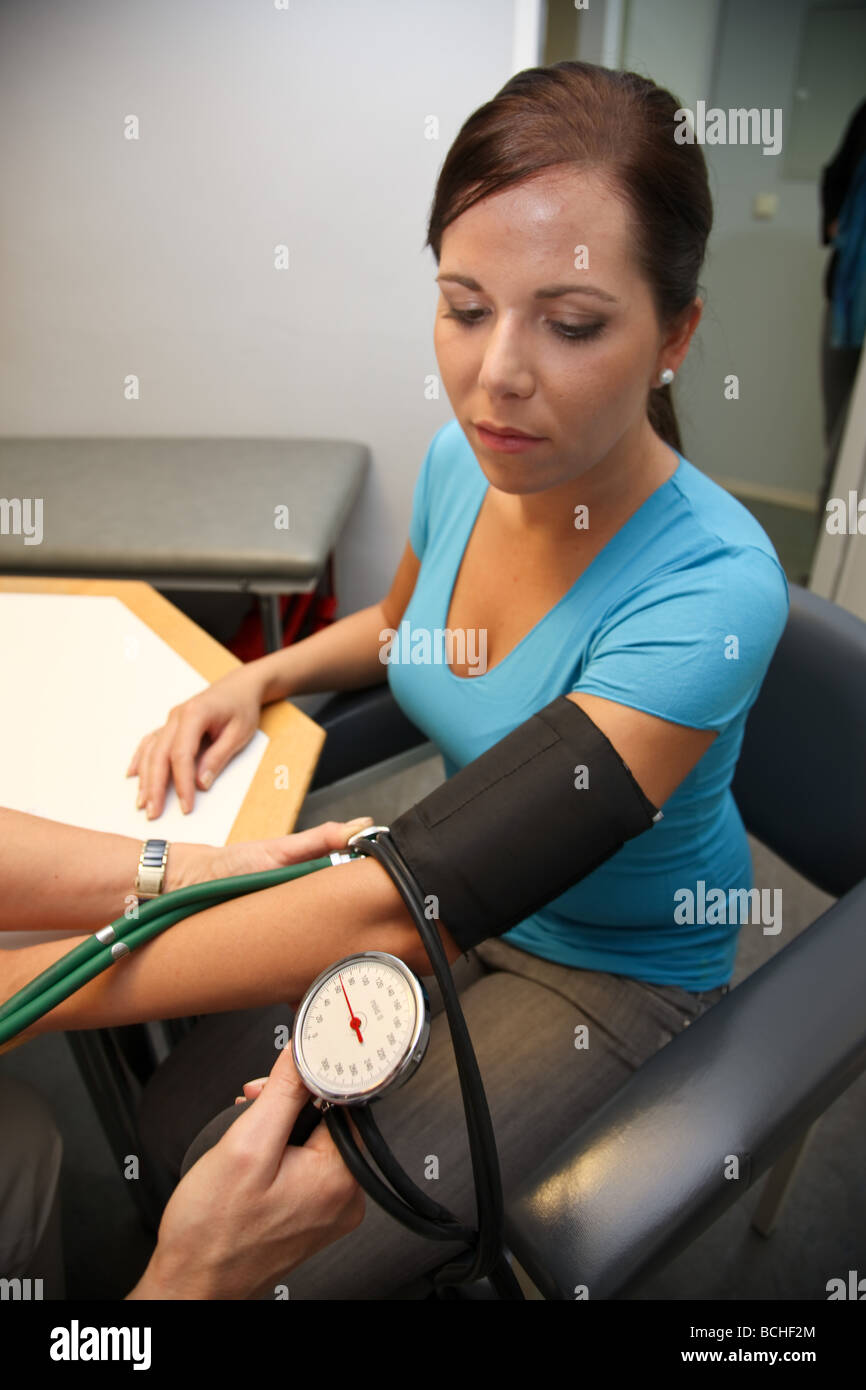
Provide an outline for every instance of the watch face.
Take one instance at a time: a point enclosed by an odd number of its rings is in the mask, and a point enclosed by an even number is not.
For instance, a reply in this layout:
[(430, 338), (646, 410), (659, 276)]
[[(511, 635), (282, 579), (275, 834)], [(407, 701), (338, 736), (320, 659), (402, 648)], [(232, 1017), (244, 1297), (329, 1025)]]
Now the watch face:
[(295, 1022), (293, 1045), (296, 1066), (305, 1083), (314, 1093), (333, 1102), (349, 1104), (367, 1100), (404, 1081), (416, 1069), (426, 1049), (429, 1032), (429, 1012), (425, 990), (411, 971), (397, 958), (384, 953), (372, 952), (342, 960), (318, 977), (301, 1003)]

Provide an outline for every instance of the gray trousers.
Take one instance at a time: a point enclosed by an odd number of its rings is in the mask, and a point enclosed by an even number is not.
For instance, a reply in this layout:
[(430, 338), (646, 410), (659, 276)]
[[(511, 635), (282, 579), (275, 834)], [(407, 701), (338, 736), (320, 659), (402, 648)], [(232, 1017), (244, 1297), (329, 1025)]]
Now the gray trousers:
[[(728, 985), (704, 994), (646, 984), (620, 976), (556, 965), (492, 938), (462, 957), (452, 968), (490, 1106), (499, 1152), (505, 1197), (649, 1058), (726, 992)], [(222, 1109), (226, 1128), (238, 1113), (232, 1102), (245, 1081), (268, 1074), (275, 1059), (274, 1026), (292, 1020), (288, 1008), (205, 1017), (169, 1057), (146, 1087), (140, 1117), (145, 1163), (167, 1192), (178, 1179), (186, 1150), (203, 1127)], [(435, 978), (426, 979), (433, 1017), (428, 1053), (418, 1071), (403, 1088), (376, 1101), (375, 1115), (384, 1137), (409, 1176), (468, 1225), (476, 1218), (472, 1172), (461, 1097), (447, 1020)], [(285, 1276), (291, 1299), (379, 1299), (397, 1296), (465, 1248), (457, 1243), (437, 1242), (412, 1234), (368, 1197), (362, 1225)], [(438, 1168), (438, 1179), (424, 1176)]]

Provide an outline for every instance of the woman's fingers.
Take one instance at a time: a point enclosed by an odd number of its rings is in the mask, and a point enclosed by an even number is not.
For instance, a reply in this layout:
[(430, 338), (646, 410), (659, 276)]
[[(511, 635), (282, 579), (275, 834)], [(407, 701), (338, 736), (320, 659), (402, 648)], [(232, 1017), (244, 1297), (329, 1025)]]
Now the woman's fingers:
[(169, 750), (169, 760), (174, 783), (182, 810), (187, 814), (192, 811), (195, 801), (196, 779), (196, 760), (206, 729), (202, 720), (194, 716), (190, 710), (179, 718), (176, 734)]
[(203, 712), (188, 708), (173, 710), (165, 726), (144, 739), (136, 755), (139, 766), (139, 794), (137, 806), (147, 808), (149, 820), (162, 814), (169, 785), (173, 780), (182, 809), (187, 813), (193, 809), (196, 783), (195, 762), (206, 728), (206, 719)]
[(147, 790), (149, 783), (149, 763), (157, 734), (151, 734), (145, 741), (140, 754), (138, 771), (139, 785), (136, 804), (138, 810), (146, 807), (147, 797)]
[(148, 805), (153, 799), (153, 789), (155, 784), (154, 761), (160, 738), (164, 730), (157, 730), (150, 734), (143, 742), (138, 758), (138, 768), (139, 788), (136, 803), (137, 809), (146, 809)]
[(140, 741), (134, 753), (125, 777), (136, 775), (141, 754), (147, 742), (151, 735), (147, 733)]
[(156, 737), (156, 730), (144, 736), (139, 744), (130, 767), (130, 772), (126, 775), (136, 775), (139, 780), (139, 787), (137, 795), (137, 808), (141, 809), (145, 804), (144, 791), (146, 781), (148, 757), (153, 741)]
[(199, 787), (206, 791), (233, 757), (249, 742), (256, 728), (255, 723), (249, 728), (241, 718), (232, 717), (221, 731), (200, 759), (196, 779)]
[(144, 792), (144, 800), (148, 819), (157, 818), (164, 810), (165, 797), (170, 775), (170, 752), (176, 736), (177, 718), (172, 713), (166, 726), (157, 736), (149, 753), (147, 777), (148, 784)]
[[(139, 775), (138, 807), (147, 807), (149, 820), (162, 814), (170, 779), (174, 782), (181, 808), (188, 814), (194, 807), (196, 787), (206, 791), (225, 766), (249, 741), (257, 727), (261, 708), (261, 691), (258, 683), (241, 670), (232, 673), (204, 691), (172, 709), (164, 726), (145, 737), (136, 750), (126, 775)], [(203, 750), (205, 734), (209, 740)]]

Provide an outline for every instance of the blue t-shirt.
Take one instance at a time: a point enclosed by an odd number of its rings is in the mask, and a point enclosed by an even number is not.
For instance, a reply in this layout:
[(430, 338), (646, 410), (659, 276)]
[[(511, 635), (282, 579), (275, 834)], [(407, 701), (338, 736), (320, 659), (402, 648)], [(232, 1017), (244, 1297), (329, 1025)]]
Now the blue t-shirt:
[[(766, 532), (740, 503), (678, 453), (679, 466), (610, 539), (567, 593), (503, 660), (482, 674), (459, 678), (448, 668), (444, 631), (456, 576), (489, 483), (456, 419), (441, 427), (432, 441), (416, 483), (409, 537), (422, 568), (388, 656), (389, 689), (405, 713), (440, 749), (448, 778), (558, 696), (583, 690), (679, 724), (720, 732), (665, 805), (663, 819), (633, 839), (586, 877), (503, 936), (517, 947), (553, 961), (696, 991), (710, 990), (730, 981), (739, 929), (762, 931), (736, 891), (754, 887), (747, 835), (730, 789), (746, 720), (787, 620), (789, 597), (786, 577)], [(527, 834), (532, 835), (532, 807), (527, 807)], [(480, 652), (467, 650), (469, 669)]]

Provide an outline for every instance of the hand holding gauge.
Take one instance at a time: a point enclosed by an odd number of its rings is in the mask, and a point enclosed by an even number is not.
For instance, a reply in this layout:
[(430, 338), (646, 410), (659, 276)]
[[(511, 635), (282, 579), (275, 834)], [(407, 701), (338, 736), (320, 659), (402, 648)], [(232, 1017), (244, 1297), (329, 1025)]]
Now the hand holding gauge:
[[(330, 1134), (351, 1175), (390, 1215), (413, 1232), (437, 1241), (463, 1244), (469, 1249), (433, 1276), (434, 1284), (471, 1282), (488, 1274), (501, 1297), (522, 1299), (522, 1292), (506, 1257), (502, 1241), (502, 1193), (494, 1135), (478, 1066), (441, 940), (426, 915), (417, 885), (390, 839), (388, 827), (374, 825), (350, 837), (349, 845), (378, 859), (393, 878), (415, 922), (439, 984), (454, 1047), (469, 1135), (478, 1222), (470, 1227), (421, 1189), (400, 1166), (379, 1130), (368, 1102), (404, 1084), (416, 1071), (425, 1054), (430, 1036), (429, 999), (422, 983), (402, 960), (385, 952), (371, 951), (350, 956), (325, 969), (311, 984), (296, 1010), (291, 1049), (297, 1074), (314, 1097), (301, 1111), (288, 1142), (302, 1146), (323, 1115)], [(206, 1147), (220, 1136), (203, 1131), (185, 1158), (185, 1168)], [(356, 1144), (357, 1133), (381, 1173), (380, 1177)]]

